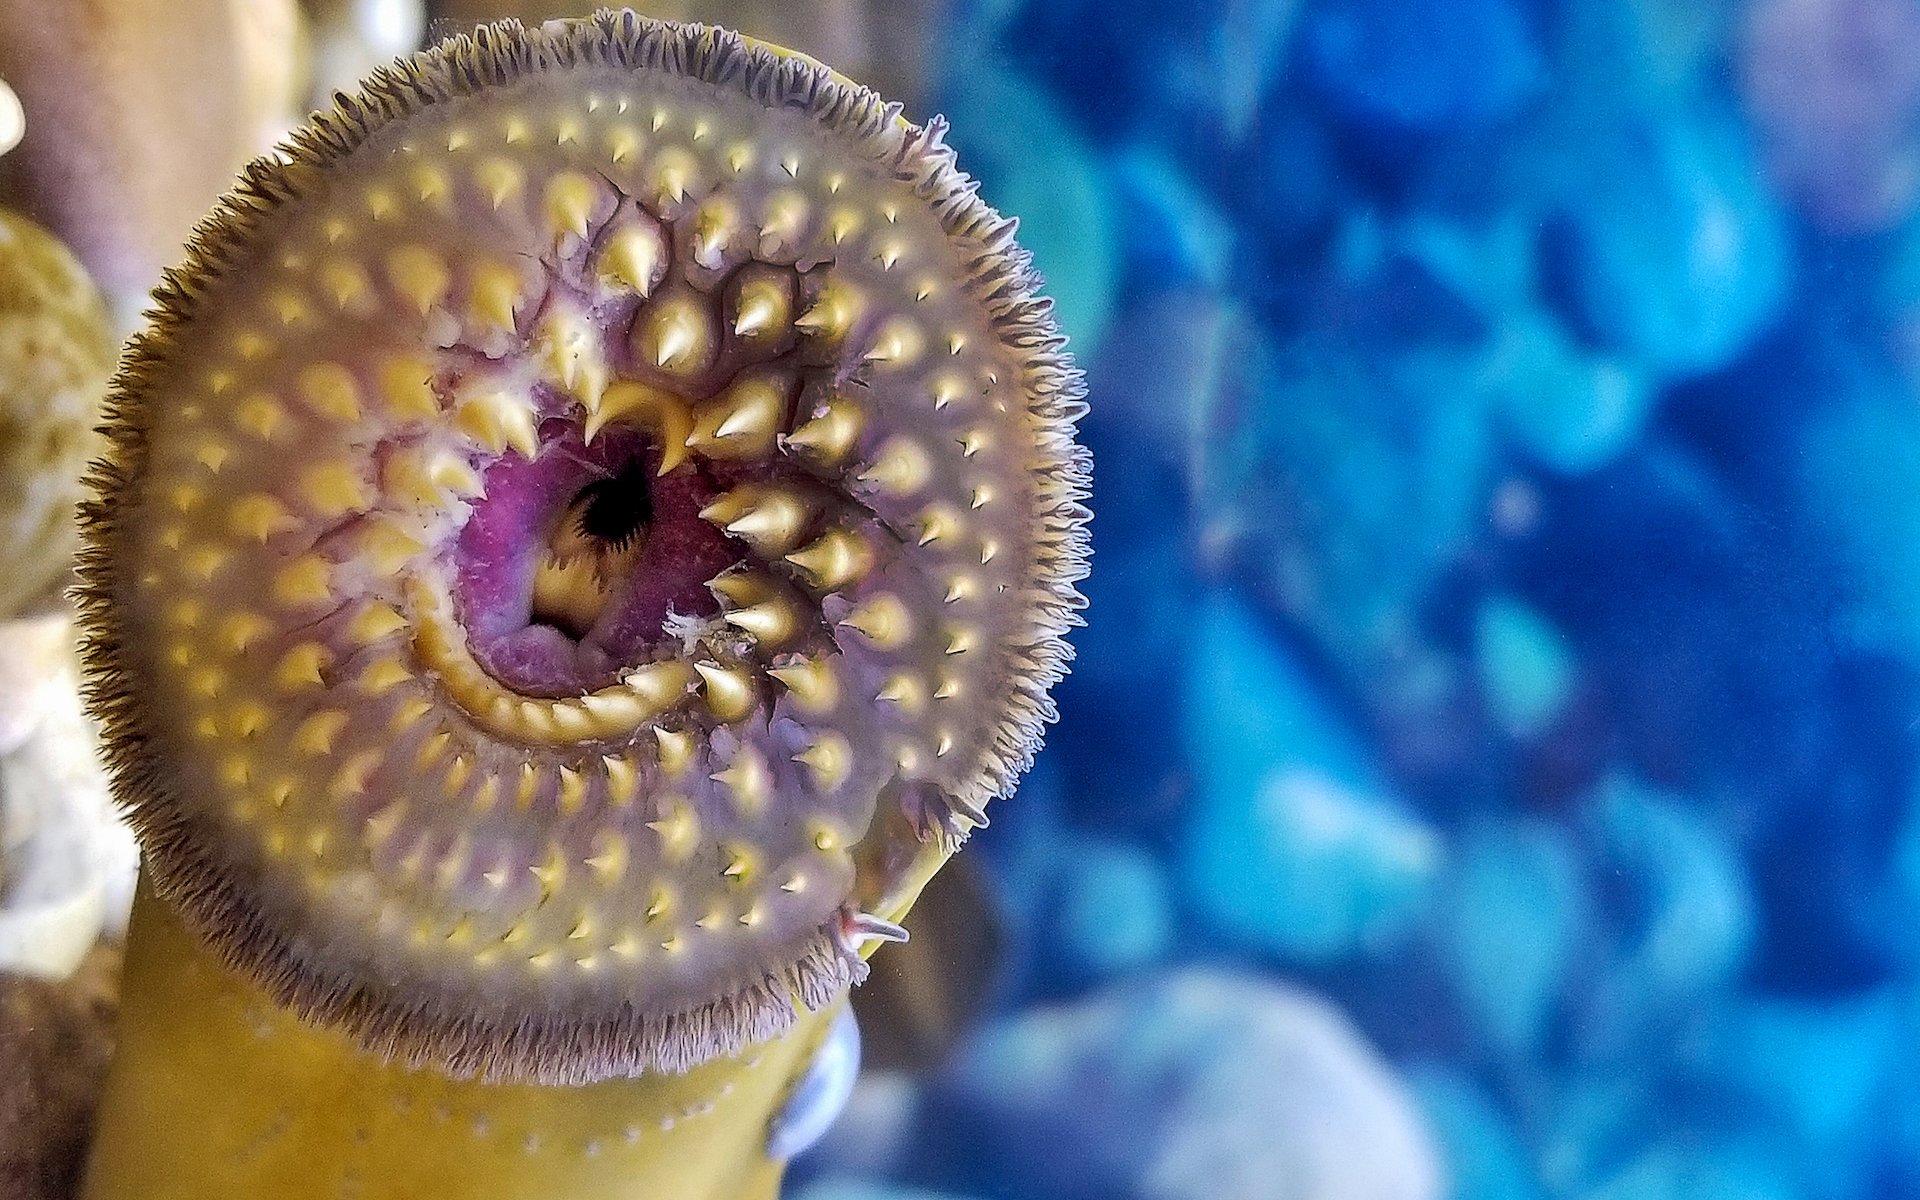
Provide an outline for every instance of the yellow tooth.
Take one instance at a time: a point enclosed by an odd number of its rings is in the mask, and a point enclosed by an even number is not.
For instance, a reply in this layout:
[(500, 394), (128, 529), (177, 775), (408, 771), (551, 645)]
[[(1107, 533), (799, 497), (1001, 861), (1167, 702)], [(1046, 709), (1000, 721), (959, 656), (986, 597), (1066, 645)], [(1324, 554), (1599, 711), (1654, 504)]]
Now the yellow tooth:
[(754, 636), (763, 646), (775, 646), (789, 638), (794, 630), (794, 621), (790, 610), (783, 604), (770, 602), (742, 608), (730, 609), (722, 614), (726, 622)]
[(347, 713), (336, 710), (324, 710), (305, 719), (296, 730), (293, 739), (293, 747), (305, 754), (317, 757), (330, 755), (335, 741), (348, 724), (349, 718)]
[(771, 790), (771, 776), (759, 753), (751, 747), (742, 747), (727, 768), (710, 776), (713, 781), (720, 783), (729, 790), (736, 808), (743, 813), (756, 813), (763, 807)]
[(442, 760), (451, 746), (452, 736), (450, 732), (443, 730), (424, 739), (414, 761), (415, 769), (423, 771), (430, 768)]
[(359, 686), (367, 695), (379, 695), (412, 678), (412, 673), (397, 657), (389, 655), (377, 659), (362, 672), (359, 679)]
[(525, 181), (523, 172), (512, 163), (501, 159), (493, 159), (481, 164), (476, 173), (476, 178), (493, 209), (498, 210), (509, 200), (519, 195), (523, 188)]
[(745, 541), (759, 554), (771, 556), (790, 550), (798, 540), (811, 515), (807, 506), (790, 492), (777, 489), (766, 489), (738, 516), (723, 526), (726, 532)]
[(851, 400), (835, 399), (828, 402), (824, 409), (781, 440), (785, 446), (807, 459), (823, 466), (833, 466), (844, 460), (856, 445), (864, 421), (857, 406)]
[(979, 588), (977, 582), (973, 577), (964, 575), (954, 575), (943, 598), (945, 603), (951, 604), (974, 596)]
[(257, 614), (242, 612), (228, 617), (222, 624), (221, 637), (227, 649), (236, 654), (244, 653), (248, 646), (271, 628), (271, 624)]
[(255, 394), (236, 407), (233, 418), (236, 425), (263, 441), (270, 442), (277, 431), (282, 428), (286, 420), (286, 412), (273, 397), (263, 394)]
[(624, 226), (608, 237), (599, 261), (599, 270), (601, 275), (645, 298), (650, 296), (664, 274), (667, 258), (665, 242), (660, 230), (644, 217), (640, 222)]
[(227, 460), (231, 457), (231, 448), (216, 440), (210, 439), (200, 445), (196, 453), (196, 459), (211, 473), (218, 474)]
[(605, 736), (633, 729), (658, 710), (648, 705), (630, 691), (611, 689), (581, 697), (581, 706), (594, 721), (598, 732)]
[(776, 594), (773, 583), (765, 577), (744, 569), (731, 568), (708, 582), (708, 586), (715, 594), (734, 605), (742, 607), (762, 602)]
[(555, 176), (546, 187), (546, 210), (551, 233), (557, 237), (569, 234), (582, 238), (586, 237), (596, 198), (595, 187), (589, 179), (580, 173), (568, 171)]
[(584, 806), (588, 780), (580, 771), (565, 765), (560, 765), (558, 769), (560, 781), (559, 794), (559, 805), (561, 813), (568, 815), (578, 812)]
[(822, 792), (832, 792), (844, 783), (850, 773), (852, 765), (852, 751), (847, 739), (836, 733), (828, 732), (820, 735), (808, 749), (795, 756), (795, 760), (807, 766), (817, 789)]
[(623, 684), (656, 711), (665, 710), (684, 696), (693, 677), (685, 663), (677, 659), (670, 659), (636, 668), (623, 676)]
[(582, 861), (606, 884), (619, 883), (625, 872), (628, 860), (628, 853), (625, 841), (617, 835), (610, 832), (603, 832), (595, 837), (595, 854)]
[(387, 255), (386, 266), (388, 279), (398, 293), (409, 301), (424, 315), (444, 299), (451, 284), (451, 274), (445, 262), (438, 254), (423, 246), (408, 245), (395, 248)]
[(584, 426), (584, 437), (590, 444), (604, 426), (617, 422), (636, 425), (652, 434), (662, 456), (657, 475), (668, 474), (686, 460), (688, 453), (687, 442), (693, 428), (693, 417), (686, 403), (671, 393), (639, 382), (622, 381), (607, 388), (598, 405), (590, 411)]
[(301, 475), (301, 492), (310, 507), (322, 518), (331, 520), (367, 509), (374, 499), (373, 490), (353, 465), (342, 461), (330, 461), (309, 468)]
[(303, 369), (299, 377), (299, 387), (304, 401), (311, 410), (329, 420), (345, 423), (357, 422), (361, 415), (357, 385), (353, 375), (345, 367), (332, 363), (318, 363)]
[(607, 776), (609, 801), (615, 808), (623, 808), (632, 804), (638, 793), (638, 777), (637, 770), (632, 760), (622, 757), (604, 756), (602, 762)]
[(490, 452), (501, 453), (510, 447), (530, 459), (537, 455), (538, 445), (531, 404), (502, 388), (480, 392), (464, 399), (455, 413), (454, 425)]
[(831, 239), (836, 245), (842, 244), (859, 230), (861, 223), (861, 216), (856, 210), (849, 208), (838, 209), (829, 219), (828, 232)]
[(371, 299), (372, 285), (365, 271), (356, 264), (343, 261), (331, 261), (320, 267), (319, 278), (321, 286), (332, 298), (337, 306), (344, 310), (356, 310), (367, 305)]
[(639, 151), (641, 144), (640, 136), (636, 130), (622, 126), (611, 131), (608, 137), (608, 146), (610, 161), (617, 165), (633, 157)]
[(860, 479), (895, 495), (909, 495), (918, 491), (926, 484), (931, 473), (931, 465), (925, 452), (917, 442), (905, 437), (895, 437), (882, 446), (872, 466), (860, 474)]
[(933, 384), (932, 393), (934, 411), (943, 411), (953, 403), (967, 396), (967, 390), (964, 382), (954, 375), (944, 375)]
[(542, 333), (542, 346), (549, 373), (565, 388), (578, 396), (590, 412), (601, 404), (608, 384), (609, 366), (595, 343), (592, 328), (585, 318), (556, 308), (546, 321)]
[[(663, 859), (670, 864), (676, 864), (685, 860), (695, 847), (699, 834), (698, 818), (685, 803), (669, 797), (670, 802), (664, 805), (661, 818), (645, 824), (661, 838)], [(650, 921), (666, 913), (671, 906), (664, 893), (656, 892), (644, 913)]]
[(991, 486), (983, 483), (975, 485), (971, 490), (969, 506), (970, 510), (978, 510), (991, 502), (995, 494)]
[(765, 335), (776, 335), (784, 329), (790, 317), (790, 288), (785, 279), (777, 275), (761, 274), (747, 279), (740, 287), (737, 303), (737, 311), (733, 327), (735, 334), (744, 338), (757, 339)]
[(662, 771), (669, 776), (676, 776), (682, 773), (691, 762), (695, 746), (692, 735), (683, 731), (677, 731), (656, 727), (653, 733), (659, 749), (659, 760)]
[(838, 686), (831, 668), (822, 659), (800, 658), (780, 666), (770, 668), (768, 673), (784, 685), (797, 708), (806, 713), (817, 714), (830, 710), (837, 704)]
[(721, 871), (722, 877), (736, 882), (743, 881), (749, 876), (752, 870), (752, 854), (747, 850), (737, 846), (725, 848), (729, 862)]
[(903, 318), (895, 318), (883, 326), (873, 344), (864, 356), (865, 360), (890, 366), (908, 364), (917, 358), (924, 344), (922, 336), (917, 326)]
[(979, 640), (977, 631), (966, 627), (958, 627), (949, 631), (945, 653), (949, 655), (956, 655), (969, 652), (977, 647)]
[(905, 673), (892, 675), (877, 694), (876, 699), (898, 705), (903, 712), (911, 716), (917, 715), (924, 710), (927, 696), (924, 684), (915, 676)]
[(384, 482), (390, 494), (426, 507), (435, 508), (444, 506), (450, 497), (470, 497), (480, 494), (481, 482), (478, 475), (463, 459), (445, 450), (414, 449), (395, 452), (387, 461), (384, 473)]
[(943, 676), (939, 685), (932, 694), (934, 698), (943, 700), (953, 698), (960, 694), (960, 684), (956, 677), (948, 675)]
[(383, 365), (380, 378), (380, 390), (383, 401), (395, 418), (431, 421), (440, 415), (439, 401), (433, 387), (434, 366), (428, 360), (412, 357), (398, 357)]
[(473, 268), (470, 283), (470, 307), (473, 318), (483, 325), (511, 332), (517, 328), (515, 312), (522, 302), (523, 282), (520, 273), (512, 267), (499, 262), (482, 262)]
[(882, 593), (860, 603), (839, 622), (841, 626), (855, 630), (877, 646), (884, 649), (898, 648), (906, 643), (911, 635), (911, 617), (905, 605), (892, 594)]
[(984, 429), (975, 428), (966, 432), (959, 441), (964, 458), (973, 458), (978, 452), (989, 444), (989, 437)]
[(444, 210), (450, 198), (451, 184), (445, 172), (433, 166), (421, 165), (412, 172), (412, 180), (414, 191), (420, 202)]
[(721, 721), (733, 721), (745, 716), (752, 710), (755, 698), (750, 678), (745, 671), (710, 662), (698, 661), (692, 665), (705, 684), (704, 695), (707, 706)]
[(646, 360), (660, 368), (676, 374), (692, 374), (702, 369), (714, 343), (710, 316), (704, 304), (684, 295), (659, 301), (644, 314), (641, 347)]
[(945, 540), (950, 540), (959, 534), (964, 527), (959, 514), (948, 505), (933, 505), (923, 512), (918, 519), (921, 532), (916, 544), (923, 546)]
[(905, 251), (901, 242), (896, 239), (891, 239), (880, 244), (873, 256), (873, 261), (878, 262), (884, 270), (890, 270), (900, 259)]
[(396, 609), (389, 605), (376, 603), (367, 606), (357, 613), (348, 627), (348, 636), (358, 645), (370, 645), (408, 628), (406, 618)]
[(772, 450), (787, 407), (787, 389), (785, 381), (776, 376), (756, 374), (735, 382), (722, 396), (703, 407), (688, 438), (688, 446), (713, 458), (734, 459), (764, 456)]
[(426, 549), (425, 544), (392, 519), (381, 519), (369, 522), (357, 541), (359, 558), (369, 566), (376, 575), (386, 577), (394, 576)]
[(231, 559), (231, 553), (223, 547), (206, 546), (195, 549), (186, 556), (185, 565), (188, 571), (204, 581), (209, 581)]
[(831, 281), (823, 287), (812, 305), (794, 323), (796, 327), (811, 335), (834, 342), (844, 337), (858, 317), (862, 307), (859, 296), (849, 287)]
[(257, 493), (243, 498), (235, 503), (230, 511), (229, 526), (235, 533), (265, 543), (273, 534), (297, 527), (299, 523), (280, 501), (269, 495)]
[(770, 252), (783, 248), (798, 249), (804, 234), (809, 213), (806, 197), (797, 190), (785, 190), (769, 199), (761, 225), (762, 231), (761, 242), (763, 251)]
[(695, 218), (692, 236), (692, 258), (701, 266), (714, 271), (725, 266), (727, 249), (738, 227), (737, 213), (731, 203), (718, 196), (704, 202)]
[(786, 561), (800, 569), (809, 584), (817, 589), (834, 590), (865, 576), (872, 567), (872, 553), (865, 539), (858, 534), (845, 530), (830, 530), (812, 543), (786, 556)]
[(694, 172), (694, 164), (690, 155), (676, 147), (668, 147), (660, 152), (655, 161), (654, 176), (654, 194), (657, 203), (661, 205), (676, 204), (686, 197)]

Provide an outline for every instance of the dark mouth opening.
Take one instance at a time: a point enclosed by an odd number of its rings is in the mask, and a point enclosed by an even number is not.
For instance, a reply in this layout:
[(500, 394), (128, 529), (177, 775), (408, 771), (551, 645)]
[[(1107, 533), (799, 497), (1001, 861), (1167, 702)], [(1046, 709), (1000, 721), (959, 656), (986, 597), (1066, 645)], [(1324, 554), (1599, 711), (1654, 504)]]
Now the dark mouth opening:
[(605, 687), (626, 668), (652, 660), (673, 637), (665, 627), (670, 614), (705, 618), (718, 609), (706, 582), (740, 559), (741, 550), (698, 514), (723, 487), (693, 462), (659, 477), (660, 450), (640, 430), (610, 425), (588, 445), (577, 422), (555, 419), (542, 426), (539, 452), (531, 460), (511, 452), (485, 470), (481, 494), (452, 550), (456, 604), (476, 660), (502, 683), (527, 696), (561, 697)]

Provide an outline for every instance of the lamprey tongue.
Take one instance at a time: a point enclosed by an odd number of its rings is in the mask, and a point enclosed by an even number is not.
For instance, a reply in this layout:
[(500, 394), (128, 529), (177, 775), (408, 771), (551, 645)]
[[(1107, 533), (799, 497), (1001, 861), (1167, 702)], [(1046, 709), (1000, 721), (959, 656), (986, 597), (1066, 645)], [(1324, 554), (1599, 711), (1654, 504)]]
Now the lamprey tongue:
[(1072, 438), (1082, 390), (1023, 253), (929, 127), (809, 61), (719, 31), (611, 13), (530, 31), (506, 22), (395, 65), (298, 132), (280, 157), (256, 162), (200, 231), (129, 353), (109, 404), (110, 456), (92, 476), (81, 589), (93, 703), (156, 890), (226, 962), (280, 1003), (404, 1063), (493, 1078), (574, 1083), (695, 1066), (777, 1035), (841, 995), (930, 874), (1030, 763), (1065, 661), (1085, 560), (1085, 457)]

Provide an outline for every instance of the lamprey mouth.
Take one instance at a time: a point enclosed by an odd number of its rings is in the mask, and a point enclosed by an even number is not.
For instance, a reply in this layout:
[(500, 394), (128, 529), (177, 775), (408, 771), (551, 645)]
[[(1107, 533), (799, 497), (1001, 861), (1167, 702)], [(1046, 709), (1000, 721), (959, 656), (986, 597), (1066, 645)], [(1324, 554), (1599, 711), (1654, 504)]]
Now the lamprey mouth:
[(1030, 762), (1064, 666), (1085, 562), (1085, 456), (1072, 437), (1082, 389), (1009, 223), (981, 202), (939, 135), (816, 64), (715, 30), (608, 13), (531, 30), (505, 22), (396, 65), (249, 170), (157, 294), (158, 315), (130, 349), (109, 408), (111, 455), (92, 477), (81, 591), (94, 708), (157, 888), (228, 961), (303, 1015), (345, 1029), (375, 1051), (465, 1074), (571, 1082), (691, 1066), (777, 1034), (854, 982), (924, 881)]

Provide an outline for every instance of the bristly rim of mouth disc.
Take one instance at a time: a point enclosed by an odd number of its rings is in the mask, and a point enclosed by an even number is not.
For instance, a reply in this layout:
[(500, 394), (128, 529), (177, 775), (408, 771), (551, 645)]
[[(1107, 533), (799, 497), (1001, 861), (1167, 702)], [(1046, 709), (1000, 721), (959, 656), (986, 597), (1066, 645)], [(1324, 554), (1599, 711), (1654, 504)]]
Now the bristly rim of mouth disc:
[[(921, 885), (1030, 764), (1054, 709), (1049, 693), (1071, 656), (1063, 637), (1084, 603), (1075, 586), (1086, 570), (1087, 458), (1073, 438), (1084, 390), (1011, 222), (983, 203), (943, 142), (944, 122), (910, 125), (897, 107), (811, 61), (712, 27), (666, 23), (611, 10), (530, 30), (511, 20), (486, 26), (386, 68), (303, 127), (273, 156), (257, 160), (193, 235), (185, 261), (156, 287), (148, 327), (131, 341), (105, 407), (109, 454), (90, 471), (77, 590), (89, 702), (102, 727), (114, 787), (144, 845), (151, 882), (227, 963), (304, 1017), (345, 1031), (374, 1053), (463, 1075), (564, 1084), (683, 1069), (775, 1036), (862, 976), (865, 940), (887, 936)], [(992, 685), (963, 703), (987, 712), (985, 732), (951, 758), (945, 737), (900, 758), (900, 776), (884, 784), (882, 811), (844, 852), (855, 878), (838, 910), (771, 961), (748, 963), (701, 994), (664, 1007), (613, 1001), (579, 1012), (550, 1001), (489, 1010), (401, 987), (377, 970), (342, 972), (324, 941), (257, 902), (263, 873), (220, 847), (221, 826), (185, 800), (181, 765), (143, 664), (125, 600), (139, 584), (124, 565), (153, 462), (155, 417), (148, 395), (194, 365), (180, 351), (203, 309), (268, 250), (276, 211), (312, 200), (367, 142), (411, 118), (516, 84), (557, 81), (571, 72), (628, 72), (807, 121), (832, 137), (837, 151), (923, 203), (965, 269), (939, 282), (975, 306), (1022, 399), (1005, 418), (1018, 433), (1032, 501), (1020, 516), (1024, 558), (1001, 591), (1007, 632), (989, 647)], [(877, 645), (894, 611), (878, 603), (823, 618)], [(926, 508), (920, 547), (959, 527), (968, 501)], [(865, 358), (882, 363), (908, 352), (911, 332), (881, 325)], [(893, 472), (925, 469), (910, 455), (882, 456), (866, 476), (884, 491)], [(280, 515), (270, 503), (234, 517), (264, 544)], [(818, 777), (844, 776), (845, 739), (804, 763)], [(938, 632), (945, 655), (983, 654), (974, 628)], [(887, 683), (876, 703), (927, 703)], [(947, 588), (947, 601), (980, 602), (959, 581)], [(983, 567), (1000, 547), (992, 539), (972, 549)], [(226, 624), (221, 635), (243, 649), (248, 633)], [(988, 504), (992, 488), (974, 488), (971, 507)], [(278, 418), (269, 406), (258, 414), (262, 431)], [(968, 460), (982, 447), (962, 439)], [(960, 356), (958, 340), (938, 349)]]

